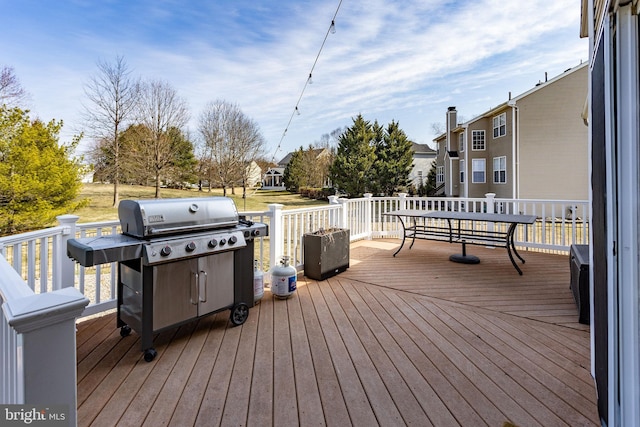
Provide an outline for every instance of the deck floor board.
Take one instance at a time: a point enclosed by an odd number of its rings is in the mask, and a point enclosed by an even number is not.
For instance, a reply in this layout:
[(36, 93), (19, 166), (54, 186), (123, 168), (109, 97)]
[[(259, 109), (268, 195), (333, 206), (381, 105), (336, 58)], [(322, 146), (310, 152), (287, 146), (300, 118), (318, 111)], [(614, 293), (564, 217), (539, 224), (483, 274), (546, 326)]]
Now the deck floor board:
[(319, 283), (299, 275), (297, 292), (286, 300), (275, 299), (268, 290), (241, 327), (231, 325), (227, 310), (154, 335), (154, 346), (158, 354), (154, 361), (145, 363), (137, 332), (121, 338), (114, 313), (78, 322), (78, 426), (144, 425), (205, 426), (251, 425), (262, 426), (350, 425), (501, 426), (507, 421), (519, 426), (599, 426), (593, 381), (590, 374), (590, 328), (577, 322), (578, 314), (569, 286), (568, 256), (522, 251), (524, 275), (517, 275), (504, 250), (474, 246), (471, 252), (482, 260), (477, 266), (451, 263), (447, 258), (460, 247), (443, 242), (419, 241), (394, 256), (399, 240), (375, 240), (352, 243), (349, 270)]

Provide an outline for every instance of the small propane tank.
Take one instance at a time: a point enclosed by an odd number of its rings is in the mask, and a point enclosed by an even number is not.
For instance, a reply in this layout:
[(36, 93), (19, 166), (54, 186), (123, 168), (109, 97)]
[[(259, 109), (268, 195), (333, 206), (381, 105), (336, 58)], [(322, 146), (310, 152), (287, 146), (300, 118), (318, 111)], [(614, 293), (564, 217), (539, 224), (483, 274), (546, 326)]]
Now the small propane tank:
[(280, 266), (274, 266), (271, 271), (271, 291), (274, 296), (278, 298), (285, 299), (291, 296), (296, 291), (297, 285), (297, 272), (295, 268), (289, 265), (289, 257), (283, 255)]
[(254, 304), (261, 300), (264, 294), (264, 275), (262, 271), (259, 267), (259, 261), (255, 259), (254, 264)]

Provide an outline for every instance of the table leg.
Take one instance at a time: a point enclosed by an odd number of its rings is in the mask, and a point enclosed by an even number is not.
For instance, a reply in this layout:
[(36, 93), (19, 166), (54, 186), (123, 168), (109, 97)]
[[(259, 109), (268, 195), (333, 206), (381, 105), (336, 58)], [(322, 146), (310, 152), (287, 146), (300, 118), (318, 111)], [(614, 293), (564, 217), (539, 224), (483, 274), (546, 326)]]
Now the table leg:
[(518, 252), (515, 247), (515, 240), (514, 242), (515, 236), (515, 230), (517, 226), (517, 224), (513, 224), (510, 228), (510, 235), (509, 242), (514, 253), (521, 261), (524, 265), (525, 261), (523, 258), (522, 258)]
[[(400, 246), (393, 255), (394, 258), (400, 251), (403, 247), (405, 242), (406, 236), (406, 229), (403, 219), (402, 221), (402, 217), (398, 216), (398, 218), (402, 226), (403, 234), (402, 241)], [(415, 238), (415, 231), (414, 233), (414, 240)]]
[(515, 229), (517, 225), (516, 223), (512, 223), (509, 228), (507, 234), (507, 249), (509, 257), (513, 265), (520, 275), (523, 275), (523, 273), (516, 263), (514, 259), (512, 254), (512, 250), (521, 261), (525, 263), (524, 259), (519, 255), (515, 247), (514, 240)]
[(417, 224), (416, 219), (415, 217), (411, 217), (411, 219), (413, 226), (413, 231), (412, 240), (411, 244), (409, 248), (410, 249), (412, 248), (415, 242), (417, 230)]

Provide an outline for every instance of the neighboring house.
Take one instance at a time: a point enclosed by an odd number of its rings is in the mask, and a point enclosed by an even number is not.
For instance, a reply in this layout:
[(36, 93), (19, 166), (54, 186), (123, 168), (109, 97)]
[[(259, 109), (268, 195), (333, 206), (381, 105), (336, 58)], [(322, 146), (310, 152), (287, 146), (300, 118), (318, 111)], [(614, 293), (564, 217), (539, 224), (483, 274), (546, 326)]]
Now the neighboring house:
[[(262, 180), (263, 184), (262, 188), (268, 190), (285, 190), (283, 179), (284, 172), (294, 152), (290, 152), (282, 159), (278, 162), (277, 166), (267, 170)], [(331, 155), (330, 149), (325, 148), (310, 149), (312, 151), (311, 155), (315, 160), (319, 162)], [(329, 181), (325, 184), (329, 186)]]
[(591, 184), (590, 259), (589, 263), (591, 304), (591, 371), (596, 383), (598, 410), (603, 426), (640, 426), (640, 312), (640, 225), (640, 0), (582, 0), (581, 36), (589, 38), (589, 94), (588, 117), (591, 154)]
[(247, 180), (246, 187), (254, 187), (261, 182), (262, 178), (262, 169), (255, 161), (251, 161), (246, 170), (247, 174)]
[(94, 175), (95, 173), (92, 168), (91, 170), (85, 173), (81, 176), (81, 182), (84, 183), (93, 183), (94, 181)]
[(283, 177), (285, 168), (279, 167), (269, 168), (266, 172), (263, 178), (263, 189), (278, 189), (285, 190), (284, 186)]
[(409, 175), (410, 183), (416, 187), (416, 188), (426, 184), (428, 174), (436, 157), (436, 151), (426, 144), (422, 144), (412, 143), (413, 159), (413, 167)]
[(588, 63), (583, 63), (550, 80), (540, 83), (530, 90), (505, 102), (469, 121), (458, 124), (456, 107), (449, 107), (446, 116), (446, 132), (435, 139), (438, 149), (436, 161), (437, 168), (436, 181), (437, 194), (456, 197), (483, 197), (487, 193), (495, 193), (498, 198), (513, 198), (587, 200), (588, 196), (588, 130), (582, 118), (588, 86)]

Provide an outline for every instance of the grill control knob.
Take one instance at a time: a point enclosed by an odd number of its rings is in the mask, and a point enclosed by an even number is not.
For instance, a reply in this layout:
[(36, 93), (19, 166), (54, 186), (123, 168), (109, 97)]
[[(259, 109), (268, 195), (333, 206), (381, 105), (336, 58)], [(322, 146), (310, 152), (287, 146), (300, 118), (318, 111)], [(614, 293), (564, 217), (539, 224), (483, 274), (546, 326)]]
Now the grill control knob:
[(219, 240), (221, 241), (219, 242), (221, 246), (226, 244), (226, 239), (223, 238)]
[(235, 244), (237, 241), (237, 237), (235, 236), (230, 236), (228, 240), (228, 243), (231, 245)]
[(208, 246), (211, 248), (215, 248), (216, 247), (218, 243), (216, 239), (212, 239), (208, 242)]
[(160, 254), (161, 256), (165, 256), (165, 257), (170, 255), (172, 251), (172, 249), (170, 246), (166, 246), (161, 249)]
[(196, 245), (195, 242), (191, 242), (186, 245), (185, 250), (188, 252), (192, 252), (196, 249)]
[(253, 235), (251, 236), (260, 236), (260, 230), (258, 229), (254, 229), (251, 234)]

